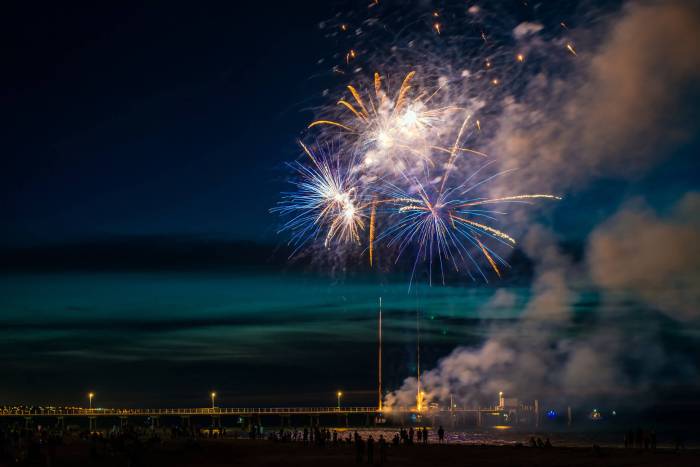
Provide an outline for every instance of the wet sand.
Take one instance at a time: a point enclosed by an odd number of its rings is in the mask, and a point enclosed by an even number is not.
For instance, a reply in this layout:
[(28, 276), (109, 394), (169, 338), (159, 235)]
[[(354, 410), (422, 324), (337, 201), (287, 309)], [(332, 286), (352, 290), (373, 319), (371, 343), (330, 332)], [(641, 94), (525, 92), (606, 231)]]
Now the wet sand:
[[(59, 447), (53, 466), (147, 466), (151, 467), (180, 466), (348, 466), (356, 465), (354, 446), (323, 447), (308, 446), (298, 443), (276, 443), (268, 441), (232, 440), (203, 440), (195, 443), (177, 442), (167, 442), (139, 453), (130, 465), (125, 454), (111, 454), (100, 451), (96, 457), (91, 457), (89, 444), (85, 442), (76, 442)], [(700, 465), (700, 450), (676, 452), (671, 450), (643, 451), (614, 448), (585, 448), (557, 447), (546, 449), (511, 446), (436, 445), (416, 445), (410, 446), (389, 447), (387, 466), (437, 466), (442, 467), (461, 466), (525, 467), (574, 466), (668, 466), (679, 467)], [(375, 465), (379, 465), (378, 451), (375, 447)], [(361, 465), (367, 465), (365, 457)]]

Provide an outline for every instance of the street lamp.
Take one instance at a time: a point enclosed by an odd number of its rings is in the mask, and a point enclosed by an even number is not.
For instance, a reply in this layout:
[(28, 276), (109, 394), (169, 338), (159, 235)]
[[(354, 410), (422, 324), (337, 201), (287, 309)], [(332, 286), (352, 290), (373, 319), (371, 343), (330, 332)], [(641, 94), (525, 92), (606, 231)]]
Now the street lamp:
[(341, 398), (343, 394), (341, 391), (338, 391), (337, 394), (337, 409), (340, 410), (341, 406)]
[(88, 394), (89, 402), (89, 408), (91, 411), (92, 407), (92, 402), (94, 395), (95, 394), (91, 392)]
[(212, 408), (213, 409), (215, 408), (215, 404), (216, 392), (212, 392), (211, 394)]

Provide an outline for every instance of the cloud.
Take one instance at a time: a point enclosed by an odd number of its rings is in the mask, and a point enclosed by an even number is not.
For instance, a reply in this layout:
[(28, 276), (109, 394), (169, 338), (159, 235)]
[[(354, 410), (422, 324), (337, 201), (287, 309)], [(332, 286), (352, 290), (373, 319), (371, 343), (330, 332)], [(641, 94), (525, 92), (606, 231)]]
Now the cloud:
[(599, 286), (610, 291), (627, 291), (648, 304), (676, 319), (687, 320), (700, 318), (700, 193), (687, 193), (677, 204), (669, 216), (661, 216), (640, 201), (631, 202), (593, 232), (589, 239), (587, 259), (593, 280)]

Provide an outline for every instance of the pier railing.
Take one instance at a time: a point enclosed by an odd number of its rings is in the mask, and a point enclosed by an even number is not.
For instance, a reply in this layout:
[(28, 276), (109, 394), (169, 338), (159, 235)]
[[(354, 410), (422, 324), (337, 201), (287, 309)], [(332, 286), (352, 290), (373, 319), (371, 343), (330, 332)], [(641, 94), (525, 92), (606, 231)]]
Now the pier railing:
[[(382, 412), (387, 414), (394, 413), (416, 413), (415, 408), (396, 408), (380, 410), (376, 407), (339, 407), (278, 407), (256, 408), (227, 408), (223, 407), (205, 408), (93, 408), (71, 407), (8, 407), (0, 408), (0, 417), (20, 417), (43, 416), (69, 417), (73, 416), (104, 417), (118, 417), (141, 416), (149, 417), (168, 416), (219, 416), (232, 415), (237, 416), (272, 415), (312, 415), (335, 414), (376, 414)], [(432, 408), (421, 411), (422, 414), (466, 413), (487, 412), (498, 412), (503, 409), (499, 407), (487, 407), (485, 408)]]
[(143, 408), (55, 408), (33, 407), (31, 408), (6, 408), (0, 409), (0, 416), (10, 417), (15, 416), (109, 416), (115, 417), (134, 416), (202, 416), (206, 415), (211, 416), (236, 415), (240, 416), (257, 415), (307, 415), (369, 413), (377, 413), (378, 409), (374, 407), (302, 407), (282, 408), (278, 407), (260, 408), (225, 408), (221, 407), (209, 408), (157, 408), (153, 409)]

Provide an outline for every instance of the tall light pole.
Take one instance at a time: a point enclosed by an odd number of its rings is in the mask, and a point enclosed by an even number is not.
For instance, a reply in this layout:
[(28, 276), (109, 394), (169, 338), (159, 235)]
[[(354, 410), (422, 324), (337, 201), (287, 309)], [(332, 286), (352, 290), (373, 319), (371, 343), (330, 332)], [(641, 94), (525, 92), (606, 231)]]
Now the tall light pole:
[(215, 408), (215, 404), (216, 392), (211, 392), (211, 396), (212, 408), (213, 409)]
[(341, 391), (338, 391), (337, 394), (337, 409), (340, 410), (341, 406), (341, 399), (342, 395), (343, 395)]
[(379, 309), (378, 332), (378, 410), (381, 412), (383, 408), (382, 380), (382, 297), (379, 297)]
[(91, 392), (88, 394), (89, 402), (89, 409), (92, 410), (92, 402), (94, 395), (95, 394)]

